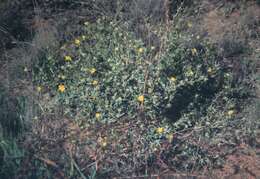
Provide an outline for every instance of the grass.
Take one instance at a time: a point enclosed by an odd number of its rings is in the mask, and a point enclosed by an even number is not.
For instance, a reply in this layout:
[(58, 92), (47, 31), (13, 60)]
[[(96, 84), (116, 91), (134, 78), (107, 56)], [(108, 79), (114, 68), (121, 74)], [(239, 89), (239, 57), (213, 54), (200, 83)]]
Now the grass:
[(18, 171), (17, 169), (20, 165), (20, 163), (23, 157), (23, 151), (17, 144), (18, 140), (17, 139), (20, 134), (21, 134), (22, 128), (23, 127), (22, 120), (20, 117), (21, 112), (19, 111), (20, 109), (17, 103), (17, 101), (15, 101), (8, 96), (8, 94), (5, 89), (1, 88), (0, 91), (0, 119), (1, 117), (0, 126), (0, 156), (1, 160), (0, 164), (1, 168), (0, 173), (1, 178), (7, 178), (16, 176), (16, 175)]

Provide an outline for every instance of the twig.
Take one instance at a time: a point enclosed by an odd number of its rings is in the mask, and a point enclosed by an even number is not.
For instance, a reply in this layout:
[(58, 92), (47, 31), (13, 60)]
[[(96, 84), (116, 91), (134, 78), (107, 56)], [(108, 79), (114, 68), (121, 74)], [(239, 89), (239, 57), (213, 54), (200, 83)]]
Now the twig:
[(61, 170), (60, 168), (55, 162), (48, 159), (45, 159), (41, 157), (34, 155), (34, 157), (48, 165), (55, 168), (57, 171), (58, 169), (58, 172), (61, 177), (65, 179), (66, 178), (64, 174)]
[(73, 158), (71, 158), (73, 164), (79, 173), (81, 177), (81, 178), (86, 179), (88, 178), (81, 172), (81, 171), (79, 167)]

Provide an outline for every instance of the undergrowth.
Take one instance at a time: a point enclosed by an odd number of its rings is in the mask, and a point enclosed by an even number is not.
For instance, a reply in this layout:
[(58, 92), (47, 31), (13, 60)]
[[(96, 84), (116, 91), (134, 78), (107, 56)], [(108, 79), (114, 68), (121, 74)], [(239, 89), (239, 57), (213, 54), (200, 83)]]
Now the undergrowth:
[[(182, 7), (190, 7), (195, 4), (181, 0), (170, 9), (163, 7), (163, 1), (149, 1), (151, 6), (160, 5), (160, 8), (142, 8), (147, 6), (146, 1), (142, 1), (122, 7), (114, 1), (106, 1), (99, 0), (90, 9), (100, 10), (98, 5), (102, 6), (110, 3), (117, 8), (98, 12), (94, 17), (87, 20), (77, 19), (71, 27), (56, 29), (42, 27), (42, 35), (37, 30), (34, 42), (36, 47), (32, 48), (32, 54), (25, 53), (29, 60), (23, 63), (16, 64), (12, 74), (25, 84), (34, 84), (27, 88), (27, 98), (23, 95), (14, 97), (12, 93), (18, 81), (12, 80), (12, 86), (7, 89), (0, 89), (0, 178), (106, 178), (130, 176), (147, 176), (167, 171), (190, 173), (223, 166), (225, 156), (235, 150), (236, 146), (244, 142), (256, 147), (259, 134), (259, 102), (254, 98), (256, 66), (251, 59), (247, 59), (252, 51), (245, 41), (239, 41), (238, 37), (225, 37), (220, 44), (214, 44), (192, 30), (193, 24), (185, 20), (178, 22), (178, 16)], [(173, 13), (177, 16), (168, 17), (164, 22), (165, 13)], [(54, 1), (62, 7), (70, 7), (69, 3), (62, 3)], [(93, 2), (89, 2), (84, 5), (88, 7)], [(61, 36), (56, 34), (62, 29)], [(47, 43), (38, 43), (45, 39)], [(108, 16), (115, 13), (113, 17)]]
[[(80, 174), (91, 175), (92, 168), (98, 176), (122, 175), (135, 172), (143, 174), (152, 168), (156, 171), (162, 164), (184, 171), (197, 170), (205, 166), (212, 166), (217, 163), (221, 163), (219, 154), (210, 153), (205, 146), (186, 140), (180, 134), (190, 131), (193, 139), (197, 137), (209, 146), (218, 143), (217, 139), (224, 129), (231, 127), (234, 122), (238, 120), (236, 115), (244, 108), (240, 107), (250, 95), (250, 87), (243, 86), (235, 82), (235, 74), (224, 64), (215, 47), (201, 37), (182, 34), (178, 29), (171, 27), (170, 32), (166, 34), (166, 41), (159, 51), (154, 46), (145, 44), (141, 39), (136, 39), (133, 33), (126, 31), (128, 24), (121, 25), (107, 18), (102, 18), (95, 23), (85, 22), (80, 29), (77, 36), (64, 44), (57, 50), (48, 49), (33, 67), (35, 89), (40, 95), (51, 94), (51, 100), (43, 106), (50, 113), (56, 110), (49, 106), (59, 106), (62, 110), (63, 115), (67, 118), (82, 131), (97, 131), (96, 136), (90, 135), (85, 143), (78, 139), (74, 142), (84, 146), (97, 155), (100, 159), (88, 158), (98, 165), (89, 167), (82, 173), (80, 169)], [(87, 167), (77, 156), (79, 151), (75, 151), (75, 159), (70, 158), (70, 160), (79, 162), (81, 167)], [(156, 35), (162, 39), (165, 38), (165, 29), (160, 29)], [(129, 127), (116, 129), (118, 125), (129, 125)], [(158, 160), (164, 162), (158, 165)], [(119, 155), (114, 157), (112, 153)], [(102, 163), (97, 162), (102, 159)]]
[(0, 142), (0, 178), (12, 178), (16, 176), (18, 172), (18, 168), (20, 167), (22, 159), (24, 155), (23, 150), (18, 146), (18, 142), (19, 136), (23, 130), (22, 118), (21, 117), (22, 114), (21, 107), (18, 100), (16, 100), (10, 97), (6, 89), (1, 86), (0, 87)]

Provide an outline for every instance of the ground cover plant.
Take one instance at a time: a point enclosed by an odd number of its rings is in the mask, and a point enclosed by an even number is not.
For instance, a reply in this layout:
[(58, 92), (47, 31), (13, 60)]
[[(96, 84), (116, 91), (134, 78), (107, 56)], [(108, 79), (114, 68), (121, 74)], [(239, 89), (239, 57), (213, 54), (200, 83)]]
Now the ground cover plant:
[[(209, 139), (213, 136), (218, 134), (224, 126), (235, 120), (235, 114), (241, 110), (238, 105), (249, 95), (246, 88), (239, 84), (234, 84), (232, 72), (221, 60), (213, 46), (197, 36), (182, 35), (176, 28), (172, 28), (167, 36), (163, 53), (153, 55), (155, 47), (146, 45), (139, 39), (112, 20), (104, 18), (98, 19), (97, 23), (84, 22), (77, 36), (62, 45), (58, 52), (53, 54), (46, 49), (47, 53), (34, 65), (34, 82), (39, 94), (47, 92), (53, 95), (51, 102), (63, 109), (63, 114), (73, 121), (84, 131), (96, 125), (103, 126), (112, 126), (118, 123), (131, 123), (136, 126), (134, 132), (138, 131), (143, 135), (136, 138), (131, 128), (127, 129), (127, 135), (119, 134), (125, 139), (120, 142), (120, 136), (112, 129), (93, 141), (88, 141), (96, 148), (100, 147), (107, 152), (112, 150), (122, 154), (126, 150), (131, 150), (129, 147), (137, 140), (141, 140), (143, 144), (138, 150), (139, 155), (133, 157), (135, 151), (124, 154), (135, 160), (140, 160), (152, 166), (154, 161), (145, 161), (145, 157), (152, 160), (154, 150), (160, 150), (164, 151), (161, 155), (167, 160), (166, 156), (178, 154), (182, 157), (187, 158), (194, 154), (194, 161), (174, 164), (174, 161), (168, 161), (170, 165), (187, 170), (194, 167), (198, 169), (213, 161), (216, 156), (212, 154), (204, 154), (199, 147), (186, 143), (181, 145), (188, 151), (178, 151), (178, 138), (174, 135), (180, 131), (191, 129), (195, 127), (204, 129), (202, 135)], [(115, 165), (120, 165), (115, 157), (111, 162)], [(162, 150), (162, 145), (168, 145), (168, 151)], [(140, 164), (135, 164), (135, 170), (143, 166)], [(109, 173), (110, 167), (105, 166), (105, 171)], [(185, 46), (185, 41), (190, 44)]]

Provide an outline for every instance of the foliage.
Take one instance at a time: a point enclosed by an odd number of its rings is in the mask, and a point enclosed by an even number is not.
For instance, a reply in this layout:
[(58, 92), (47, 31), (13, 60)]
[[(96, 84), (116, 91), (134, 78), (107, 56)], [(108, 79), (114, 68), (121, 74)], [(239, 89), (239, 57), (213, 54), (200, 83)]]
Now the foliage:
[(14, 106), (15, 102), (13, 98), (12, 100), (8, 95), (5, 89), (1, 87), (0, 90), (0, 145), (0, 177), (3, 178), (10, 178), (16, 176), (16, 174), (18, 170), (17, 169), (20, 165), (21, 160), (23, 156), (23, 152), (17, 145), (17, 139), (16, 139), (22, 130), (22, 123), (20, 117), (20, 109), (18, 105)]
[[(224, 78), (224, 73), (212, 48), (205, 44), (199, 44), (191, 48), (187, 48), (179, 44), (180, 40), (179, 34), (175, 32), (171, 33), (169, 40), (169, 47), (162, 59), (151, 58), (149, 55), (154, 49), (154, 47), (145, 47), (143, 43), (139, 40), (135, 40), (132, 35), (116, 25), (112, 22), (106, 21), (100, 21), (96, 24), (87, 23), (82, 29), (81, 35), (62, 47), (62, 52), (58, 55), (48, 54), (47, 58), (42, 58), (37, 65), (35, 69), (35, 81), (37, 85), (50, 90), (64, 107), (65, 113), (73, 117), (80, 113), (87, 121), (113, 122), (123, 117), (134, 119), (141, 113), (150, 119), (164, 119), (165, 107), (170, 108), (175, 105), (175, 109), (170, 111), (176, 111), (175, 117), (189, 104), (189, 108), (195, 108), (208, 100), (227, 82)], [(178, 99), (182, 99), (184, 97), (187, 99), (186, 104), (179, 103)], [(179, 104), (172, 104), (175, 102)]]
[[(234, 85), (234, 74), (223, 63), (214, 46), (198, 36), (184, 35), (173, 27), (167, 35), (166, 45), (162, 51), (156, 51), (155, 47), (145, 45), (140, 39), (136, 39), (132, 32), (125, 31), (127, 24), (120, 25), (106, 17), (94, 23), (87, 22), (83, 24), (78, 36), (65, 43), (54, 53), (51, 49), (47, 49), (45, 53), (34, 66), (34, 82), (39, 94), (50, 93), (53, 97), (55, 105), (61, 106), (65, 115), (77, 122), (82, 129), (92, 128), (96, 125), (114, 125), (118, 123), (126, 123), (130, 120), (140, 126), (132, 129), (128, 136), (136, 136), (140, 131), (140, 135), (136, 140), (140, 140), (139, 154), (135, 160), (143, 161), (135, 165), (141, 167), (148, 152), (150, 166), (153, 164), (154, 151), (158, 149), (165, 140), (173, 147), (159, 149), (164, 152), (162, 157), (171, 165), (186, 170), (190, 168), (198, 168), (216, 160), (217, 155), (208, 153), (201, 147), (175, 138), (172, 144), (172, 134), (188, 130), (194, 130), (194, 136), (203, 137), (207, 140), (219, 134), (222, 129), (229, 126), (240, 109), (238, 105), (243, 101), (239, 99), (248, 96), (249, 92), (245, 86)], [(96, 141), (90, 138), (88, 143), (93, 143), (93, 146), (107, 147), (108, 140), (111, 142), (127, 136), (119, 132), (117, 136), (114, 130), (108, 131), (105, 136)], [(186, 158), (185, 162), (167, 160), (173, 155)], [(112, 164), (107, 168), (105, 161), (103, 167), (103, 172), (112, 170), (117, 164)], [(164, 34), (156, 33), (161, 39)], [(195, 159), (188, 162), (192, 155)], [(130, 153), (124, 155), (130, 156), (135, 155)], [(116, 162), (115, 158), (109, 160)], [(125, 147), (121, 146), (120, 152)], [(129, 143), (135, 142), (129, 139)]]
[(17, 169), (19, 168), (21, 164), (21, 160), (24, 155), (23, 156), (23, 151), (18, 147), (15, 140), (13, 139), (2, 139), (1, 137), (0, 142), (0, 165), (1, 166), (0, 173), (0, 177), (3, 178), (10, 178), (16, 176), (18, 171)]

